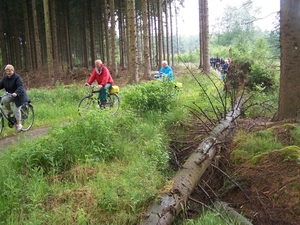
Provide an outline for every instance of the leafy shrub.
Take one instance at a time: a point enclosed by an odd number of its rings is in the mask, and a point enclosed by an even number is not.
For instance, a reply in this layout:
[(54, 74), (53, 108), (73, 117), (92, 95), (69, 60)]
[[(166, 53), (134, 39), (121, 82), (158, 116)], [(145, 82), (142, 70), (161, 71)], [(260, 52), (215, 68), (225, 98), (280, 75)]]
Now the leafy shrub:
[(122, 102), (124, 109), (132, 110), (136, 112), (143, 113), (150, 111), (166, 112), (170, 110), (174, 106), (177, 94), (177, 90), (174, 87), (174, 83), (170, 82), (150, 81), (152, 82), (143, 83), (139, 85), (134, 85), (126, 89), (122, 94)]
[(249, 81), (248, 85), (247, 86), (252, 90), (256, 87), (254, 86), (258, 86), (265, 89), (266, 91), (271, 89), (274, 84), (274, 76), (271, 71), (271, 69), (264, 64), (259, 62), (253, 62), (255, 63), (251, 65), (250, 70), (250, 74), (248, 75)]

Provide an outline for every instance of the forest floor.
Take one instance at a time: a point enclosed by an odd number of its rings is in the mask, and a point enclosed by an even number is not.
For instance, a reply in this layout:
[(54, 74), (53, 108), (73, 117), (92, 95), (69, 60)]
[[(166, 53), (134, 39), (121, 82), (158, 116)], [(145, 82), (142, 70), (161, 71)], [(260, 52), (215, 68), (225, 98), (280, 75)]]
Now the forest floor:
[[(203, 205), (209, 205), (213, 201), (223, 201), (250, 220), (256, 225), (295, 225), (299, 224), (300, 218), (300, 164), (295, 161), (284, 161), (283, 157), (280, 153), (275, 151), (265, 156), (261, 163), (254, 165), (246, 162), (239, 164), (232, 162), (231, 151), (236, 147), (233, 141), (234, 131), (228, 138), (227, 142), (222, 144), (221, 151), (214, 161), (213, 166), (208, 169), (202, 178), (198, 186), (194, 191), (188, 204), (188, 209), (183, 216), (191, 218), (199, 216), (203, 209)], [(201, 131), (201, 125), (196, 121), (184, 138), (184, 143), (180, 142), (180, 146), (174, 141), (171, 146), (173, 156), (169, 163), (178, 170), (191, 153), (199, 144), (199, 135)], [(0, 139), (1, 152), (8, 146), (24, 138), (35, 138), (47, 133), (48, 129), (47, 127), (31, 129), (27, 132)], [(74, 76), (67, 76), (60, 79), (60, 82), (66, 85), (70, 84), (74, 82), (84, 84), (88, 77), (88, 73), (84, 72), (80, 72)], [(253, 128), (253, 124), (265, 124), (270, 120), (267, 118), (259, 118), (260, 122), (240, 119), (237, 121), (235, 130), (240, 129), (249, 130), (249, 127)], [(33, 81), (25, 78), (23, 82), (33, 88), (44, 87), (52, 87), (44, 85), (50, 82), (44, 79)], [(277, 137), (286, 143), (290, 140), (289, 134), (282, 125), (282, 129)], [(127, 77), (121, 74), (121, 77), (115, 79), (115, 83), (121, 87), (127, 86), (128, 81)], [(267, 129), (267, 126), (256, 125), (258, 129)], [(173, 140), (178, 140), (176, 136)], [(275, 125), (280, 125), (280, 122)]]
[[(250, 130), (248, 128), (261, 130), (276, 126), (278, 137), (282, 143), (288, 144), (291, 139), (289, 132), (282, 126), (285, 122), (270, 123), (268, 118), (258, 118), (256, 121), (247, 119), (238, 119), (234, 130), (228, 137), (226, 143), (222, 143), (220, 152), (217, 155), (210, 168), (206, 171), (197, 187), (192, 194), (189, 203), (188, 209), (184, 217), (194, 218), (199, 216), (204, 208), (203, 205), (211, 205), (212, 202), (218, 201), (225, 202), (229, 206), (245, 217), (255, 225), (298, 225), (300, 220), (300, 163), (295, 160), (285, 161), (283, 156), (279, 151), (275, 151), (263, 157), (261, 163), (255, 164), (246, 162), (234, 163), (232, 159), (231, 153), (236, 147), (233, 139), (236, 130)], [(184, 145), (180, 147), (173, 147), (173, 152), (176, 152), (176, 157), (170, 162), (175, 168), (179, 169), (193, 150), (197, 147), (199, 143), (196, 137), (201, 135), (201, 125), (195, 123), (184, 141)], [(172, 140), (181, 140), (176, 137)], [(255, 128), (252, 124), (257, 124)], [(267, 126), (264, 124), (272, 124)]]

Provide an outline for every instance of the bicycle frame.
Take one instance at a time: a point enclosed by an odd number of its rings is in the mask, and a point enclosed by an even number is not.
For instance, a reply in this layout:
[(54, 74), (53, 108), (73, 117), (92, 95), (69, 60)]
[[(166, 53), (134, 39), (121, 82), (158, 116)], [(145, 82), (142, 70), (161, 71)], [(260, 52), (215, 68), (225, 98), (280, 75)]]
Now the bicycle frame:
[[(34, 120), (34, 112), (33, 107), (30, 102), (30, 100), (22, 105), (20, 109), (21, 113), (21, 122), (23, 126), (22, 131), (27, 131), (32, 127)], [(8, 122), (8, 126), (11, 128), (13, 128), (17, 123), (15, 116), (9, 116), (6, 112), (4, 108), (2, 102), (0, 105), (0, 133), (2, 132), (4, 125), (4, 117)], [(8, 93), (3, 94), (5, 95), (0, 96), (0, 102), (4, 96), (9, 95), (11, 95)]]
[(3, 105), (1, 101), (4, 96), (11, 95), (8, 93), (3, 94), (5, 95), (0, 96), (0, 102), (1, 102), (0, 106), (0, 110), (3, 116), (8, 120), (9, 120), (9, 117), (3, 108)]
[[(79, 103), (78, 107), (78, 111), (81, 116), (84, 115), (87, 110), (94, 110), (98, 109), (106, 111), (110, 111), (110, 115), (111, 113), (112, 115), (118, 111), (120, 103), (120, 99), (116, 91), (112, 92), (111, 91), (110, 89), (108, 92), (108, 96), (107, 101), (103, 104), (100, 103), (98, 97), (97, 97), (93, 95), (100, 92), (100, 90), (95, 90), (96, 87), (97, 89), (97, 85), (89, 85), (90, 90), (89, 91), (85, 97), (83, 97)], [(95, 101), (97, 101), (97, 104), (95, 104)]]
[[(3, 109), (3, 105), (1, 101), (3, 97), (11, 94), (7, 93), (3, 94), (5, 95), (0, 96), (0, 102), (1, 102), (0, 107), (1, 115), (8, 121), (8, 125), (11, 129), (16, 123), (16, 121), (14, 117), (9, 117), (7, 113), (6, 114), (4, 107)], [(3, 126), (3, 124), (0, 124), (0, 126)]]

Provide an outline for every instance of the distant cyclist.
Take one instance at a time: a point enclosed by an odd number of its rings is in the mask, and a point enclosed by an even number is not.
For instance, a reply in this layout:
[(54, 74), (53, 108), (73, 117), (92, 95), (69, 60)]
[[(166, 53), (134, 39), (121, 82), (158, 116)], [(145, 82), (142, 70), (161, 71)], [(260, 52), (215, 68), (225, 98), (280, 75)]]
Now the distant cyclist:
[(160, 69), (158, 74), (155, 75), (155, 78), (159, 78), (165, 76), (166, 79), (170, 81), (174, 81), (173, 71), (171, 67), (169, 66), (167, 61), (163, 60), (165, 61), (162, 61), (162, 65), (161, 69)]
[[(7, 110), (7, 114), (9, 115), (14, 114), (14, 115), (16, 119), (16, 132), (17, 132), (21, 131), (22, 127), (21, 120), (21, 106), (25, 103), (29, 101), (29, 98), (24, 87), (22, 79), (18, 74), (14, 72), (14, 68), (12, 65), (8, 64), (5, 68), (5, 73), (1, 81), (0, 82), (0, 90), (4, 88), (6, 92), (10, 93), (10, 95), (7, 95), (3, 97), (1, 101), (6, 108)], [(10, 102), (14, 102), (14, 109), (12, 112)]]
[(90, 85), (96, 80), (98, 84), (98, 88), (100, 88), (100, 92), (99, 93), (98, 98), (100, 102), (100, 106), (105, 106), (105, 105), (107, 101), (108, 93), (108, 89), (112, 86), (114, 82), (110, 73), (106, 66), (102, 63), (102, 61), (98, 59), (99, 60), (95, 60), (95, 68), (91, 74), (91, 75), (86, 84), (84, 85)]

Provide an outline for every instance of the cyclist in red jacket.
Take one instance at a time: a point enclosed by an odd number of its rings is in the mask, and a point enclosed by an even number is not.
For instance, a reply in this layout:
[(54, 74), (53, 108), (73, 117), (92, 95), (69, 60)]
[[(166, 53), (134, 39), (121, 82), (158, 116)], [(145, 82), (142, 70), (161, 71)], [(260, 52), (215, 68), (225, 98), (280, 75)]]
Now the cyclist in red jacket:
[(90, 77), (85, 85), (90, 85), (96, 80), (98, 84), (98, 88), (100, 88), (100, 92), (99, 93), (98, 98), (100, 101), (101, 106), (104, 106), (107, 100), (107, 96), (108, 90), (113, 84), (113, 82), (114, 82), (110, 73), (106, 66), (102, 63), (102, 61), (98, 59), (99, 60), (95, 60), (95, 68), (91, 74)]

